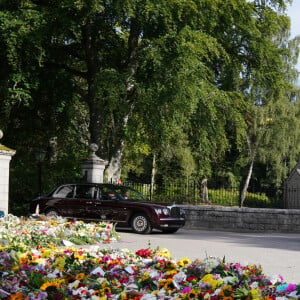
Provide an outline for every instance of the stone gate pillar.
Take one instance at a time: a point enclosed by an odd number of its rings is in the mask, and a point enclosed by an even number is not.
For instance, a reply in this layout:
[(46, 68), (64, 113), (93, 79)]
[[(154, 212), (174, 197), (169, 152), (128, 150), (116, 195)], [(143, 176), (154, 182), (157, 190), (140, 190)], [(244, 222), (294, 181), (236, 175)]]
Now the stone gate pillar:
[[(16, 151), (9, 148), (5, 146), (0, 143), (0, 212), (4, 212), (5, 215), (8, 214), (9, 192), (9, 169), (10, 161), (12, 157), (15, 153)], [(3, 136), (3, 133), (0, 129), (0, 140)]]
[(86, 182), (93, 183), (103, 183), (103, 176), (105, 167), (108, 163), (108, 162), (100, 158), (95, 154), (98, 149), (97, 145), (93, 143), (93, 144), (90, 145), (91, 154), (90, 155), (87, 159), (83, 160), (81, 164), (82, 168), (82, 173), (84, 178)]

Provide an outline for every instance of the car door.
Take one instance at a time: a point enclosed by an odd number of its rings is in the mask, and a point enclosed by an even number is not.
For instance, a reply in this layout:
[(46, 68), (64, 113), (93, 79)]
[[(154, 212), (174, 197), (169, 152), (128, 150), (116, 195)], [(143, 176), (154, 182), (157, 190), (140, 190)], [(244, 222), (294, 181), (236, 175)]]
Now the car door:
[(104, 185), (99, 187), (99, 198), (95, 202), (94, 206), (91, 205), (89, 215), (92, 216), (93, 214), (93, 219), (99, 219), (103, 221), (119, 222), (125, 222), (127, 219), (128, 212), (126, 204), (120, 195), (114, 190), (113, 186), (108, 185), (108, 186)]
[(74, 185), (63, 185), (57, 189), (53, 195), (53, 199), (51, 202), (51, 206), (58, 210), (59, 213), (66, 217), (78, 217), (80, 216), (80, 212), (82, 209), (82, 204), (79, 199), (75, 198), (75, 194), (76, 186)]
[(95, 200), (97, 199), (98, 195), (98, 187), (94, 185), (86, 185), (82, 184), (82, 185), (78, 184), (80, 185), (76, 185), (75, 189), (74, 196), (76, 203), (76, 214), (78, 218), (85, 219), (93, 219), (93, 213), (95, 209)]

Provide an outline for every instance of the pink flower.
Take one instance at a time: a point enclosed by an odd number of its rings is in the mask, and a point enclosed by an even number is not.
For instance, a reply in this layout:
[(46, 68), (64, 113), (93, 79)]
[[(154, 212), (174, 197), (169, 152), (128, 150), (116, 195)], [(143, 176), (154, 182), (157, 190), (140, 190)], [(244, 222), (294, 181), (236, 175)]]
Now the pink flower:
[(188, 293), (192, 290), (191, 289), (190, 287), (185, 287), (180, 293), (185, 294), (183, 293)]
[(286, 289), (287, 292), (291, 292), (295, 290), (296, 289), (296, 285), (294, 284), (289, 284)]

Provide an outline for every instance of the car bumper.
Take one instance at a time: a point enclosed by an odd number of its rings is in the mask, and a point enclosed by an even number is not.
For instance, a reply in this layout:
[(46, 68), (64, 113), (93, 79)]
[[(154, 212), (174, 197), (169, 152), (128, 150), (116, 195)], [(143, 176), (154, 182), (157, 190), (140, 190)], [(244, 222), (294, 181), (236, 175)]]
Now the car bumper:
[(158, 229), (176, 228), (180, 228), (184, 226), (185, 224), (185, 219), (181, 218), (166, 218), (164, 219), (160, 219), (160, 221), (158, 225)]

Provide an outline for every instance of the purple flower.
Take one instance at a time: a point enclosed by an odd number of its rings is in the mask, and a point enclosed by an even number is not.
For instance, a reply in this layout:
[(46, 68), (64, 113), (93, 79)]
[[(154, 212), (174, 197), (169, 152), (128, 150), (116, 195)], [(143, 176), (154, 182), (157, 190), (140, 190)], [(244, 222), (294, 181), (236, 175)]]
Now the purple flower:
[(41, 300), (49, 298), (48, 297), (48, 296), (47, 292), (41, 292), (36, 296), (38, 297), (30, 298), (36, 300)]

